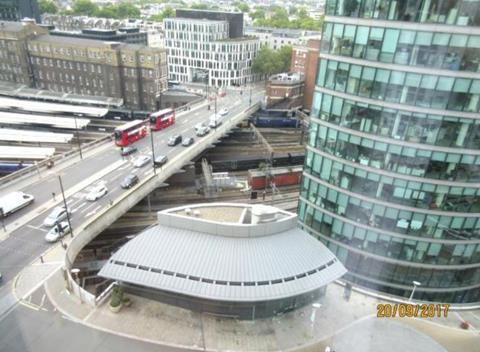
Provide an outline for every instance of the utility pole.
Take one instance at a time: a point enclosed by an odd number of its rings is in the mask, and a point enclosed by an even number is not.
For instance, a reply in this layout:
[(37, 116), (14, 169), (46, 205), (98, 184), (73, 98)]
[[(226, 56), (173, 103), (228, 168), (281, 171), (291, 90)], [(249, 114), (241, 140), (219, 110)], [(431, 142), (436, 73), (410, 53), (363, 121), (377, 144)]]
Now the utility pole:
[(81, 143), (80, 141), (78, 128), (77, 123), (77, 119), (76, 115), (74, 115), (75, 127), (77, 137), (77, 141), (79, 150), (80, 157), (83, 161), (83, 157), (81, 147)]
[(216, 88), (215, 91), (215, 132), (217, 128), (217, 102), (218, 88)]
[(72, 237), (74, 236), (73, 231), (73, 230), (70, 219), (69, 209), (67, 208), (67, 204), (66, 199), (64, 193), (63, 185), (62, 180), (60, 175), (58, 175), (61, 191), (65, 209), (66, 211), (67, 219), (70, 230), (70, 236)]
[(152, 153), (152, 164), (154, 173), (156, 176), (155, 159), (154, 142), (153, 134), (153, 130), (150, 126), (151, 145)]

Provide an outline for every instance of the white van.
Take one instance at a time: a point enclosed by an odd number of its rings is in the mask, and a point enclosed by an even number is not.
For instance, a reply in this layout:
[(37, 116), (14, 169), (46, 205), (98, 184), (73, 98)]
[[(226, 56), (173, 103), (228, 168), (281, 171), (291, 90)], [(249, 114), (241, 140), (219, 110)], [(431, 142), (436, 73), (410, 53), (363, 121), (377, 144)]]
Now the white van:
[(20, 209), (29, 205), (34, 201), (34, 196), (18, 191), (17, 192), (13, 192), (6, 195), (0, 198), (0, 215), (3, 215), (5, 217)]
[(215, 128), (221, 125), (224, 119), (225, 119), (225, 115), (216, 114), (215, 116), (215, 114), (211, 116), (209, 122), (209, 127), (211, 128)]

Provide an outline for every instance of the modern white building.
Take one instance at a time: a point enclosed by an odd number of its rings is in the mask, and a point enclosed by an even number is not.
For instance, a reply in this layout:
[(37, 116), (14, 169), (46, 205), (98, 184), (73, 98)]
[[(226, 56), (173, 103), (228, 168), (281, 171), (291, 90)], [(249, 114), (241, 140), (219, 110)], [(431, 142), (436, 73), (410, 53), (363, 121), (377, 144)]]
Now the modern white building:
[(258, 52), (260, 45), (258, 38), (243, 35), (243, 14), (222, 12), (195, 10), (177, 10), (176, 18), (168, 18), (164, 20), (165, 38), (165, 44), (168, 54), (169, 79), (184, 82), (205, 82), (208, 77), (208, 85), (219, 86), (228, 86), (245, 84), (254, 80), (251, 69), (252, 61)]
[(246, 35), (258, 37), (262, 46), (267, 46), (272, 49), (275, 50), (287, 45), (291, 46), (298, 45), (305, 45), (309, 39), (321, 39), (321, 32), (292, 29), (281, 28), (259, 27), (247, 27), (245, 30)]

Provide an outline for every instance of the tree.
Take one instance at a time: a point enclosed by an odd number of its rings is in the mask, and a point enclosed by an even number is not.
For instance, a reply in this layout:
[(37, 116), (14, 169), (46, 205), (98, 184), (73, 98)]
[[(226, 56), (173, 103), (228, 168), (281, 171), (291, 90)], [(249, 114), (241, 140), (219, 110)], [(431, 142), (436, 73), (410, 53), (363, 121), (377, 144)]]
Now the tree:
[(76, 15), (95, 16), (96, 14), (99, 10), (98, 6), (91, 1), (89, 0), (76, 0), (73, 6), (72, 10), (72, 14)]
[(175, 17), (176, 14), (174, 9), (171, 7), (166, 7), (162, 12), (156, 15), (151, 16), (149, 19), (149, 20), (158, 22), (162, 22), (164, 18), (171, 18)]
[(39, 0), (38, 3), (39, 9), (41, 14), (47, 13), (54, 14), (58, 12), (58, 9), (56, 5), (53, 1), (49, 0)]
[(208, 5), (201, 3), (194, 3), (190, 6), (192, 9), (207, 10), (209, 8)]
[(282, 63), (282, 68), (280, 72), (286, 72), (290, 71), (291, 63), (292, 51), (292, 47), (288, 45), (284, 46), (282, 46), (277, 52), (278, 56), (278, 60)]
[(234, 4), (239, 11), (244, 13), (248, 13), (250, 9), (249, 8), (248, 4), (247, 4), (243, 2), (237, 2)]
[(255, 11), (250, 13), (250, 17), (255, 20), (264, 20), (265, 18), (265, 10), (262, 8), (256, 8)]
[(275, 51), (271, 49), (264, 45), (259, 51), (257, 55), (253, 60), (252, 64), (252, 68), (253, 72), (267, 76), (267, 77), (275, 73), (287, 71), (286, 66), (286, 62), (281, 60), (285, 60), (285, 53), (280, 53), (280, 50)]
[(121, 19), (128, 18), (139, 18), (140, 16), (140, 10), (135, 6), (131, 4), (126, 2), (122, 2), (116, 6), (117, 18)]

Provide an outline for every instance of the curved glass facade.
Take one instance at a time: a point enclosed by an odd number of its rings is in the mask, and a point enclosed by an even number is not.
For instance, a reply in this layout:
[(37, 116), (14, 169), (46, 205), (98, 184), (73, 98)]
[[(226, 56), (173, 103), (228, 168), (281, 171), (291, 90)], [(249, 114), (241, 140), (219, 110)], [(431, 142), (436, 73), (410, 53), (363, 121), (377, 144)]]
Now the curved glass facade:
[(478, 0), (341, 0), (329, 1), (327, 0), (325, 9), (327, 15), (367, 18), (382, 20), (388, 20), (425, 23), (432, 23), (463, 26), (476, 26), (480, 25), (480, 10)]
[[(422, 282), (415, 293), (415, 299), (461, 303), (480, 301), (480, 63), (480, 32), (472, 26), (480, 25), (480, 1), (410, 0), (406, 1), (374, 0), (327, 0), (325, 20), (316, 89), (312, 106), (308, 143), (298, 213), (302, 227), (329, 247), (350, 271), (345, 278), (354, 283), (392, 294), (409, 297), (415, 281)], [(388, 21), (416, 22), (422, 25), (397, 24), (388, 27)]]

